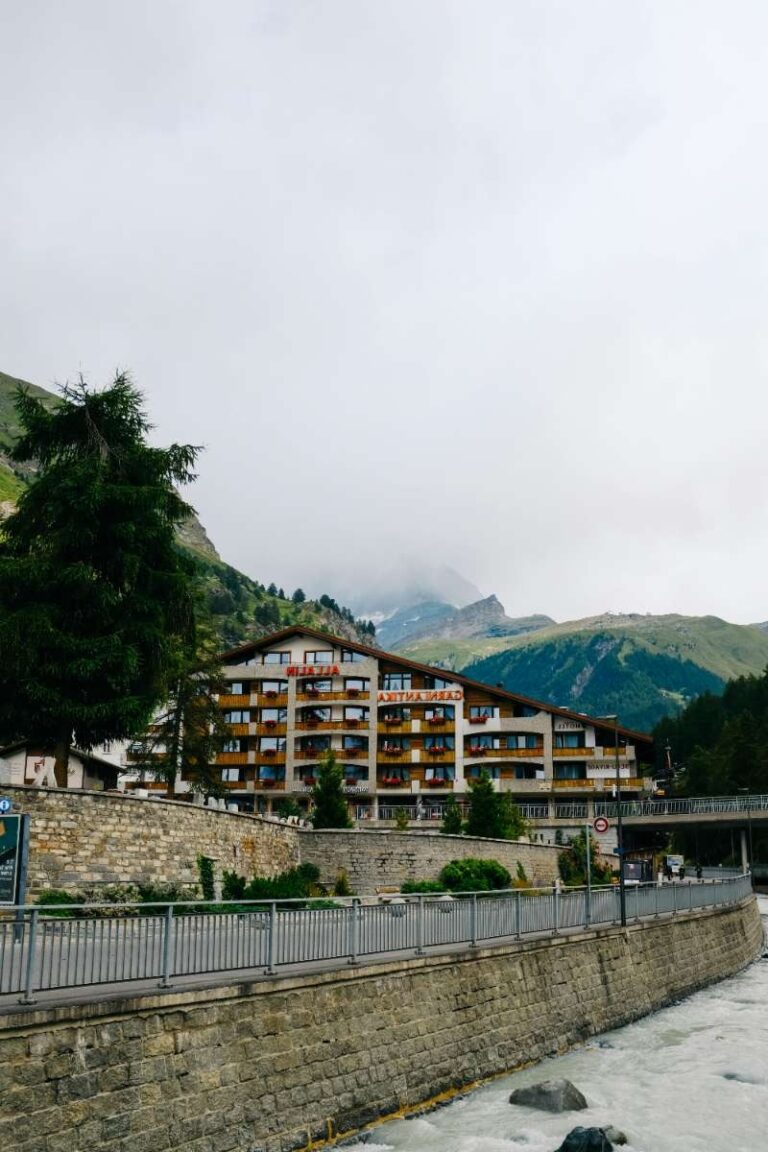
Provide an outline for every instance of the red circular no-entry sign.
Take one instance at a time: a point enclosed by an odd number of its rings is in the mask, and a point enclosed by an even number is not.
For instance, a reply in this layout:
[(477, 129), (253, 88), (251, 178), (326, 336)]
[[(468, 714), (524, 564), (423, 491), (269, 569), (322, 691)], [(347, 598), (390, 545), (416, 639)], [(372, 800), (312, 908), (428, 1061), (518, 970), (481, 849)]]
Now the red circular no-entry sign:
[(603, 834), (609, 830), (609, 822), (607, 818), (603, 817), (598, 817), (594, 820), (593, 825), (594, 831), (598, 834)]

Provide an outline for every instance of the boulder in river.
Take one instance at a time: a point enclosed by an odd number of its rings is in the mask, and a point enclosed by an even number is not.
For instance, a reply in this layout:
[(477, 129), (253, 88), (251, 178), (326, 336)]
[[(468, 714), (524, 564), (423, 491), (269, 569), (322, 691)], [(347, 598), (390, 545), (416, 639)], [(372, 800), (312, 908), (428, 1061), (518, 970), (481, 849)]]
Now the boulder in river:
[(604, 1132), (609, 1141), (614, 1145), (625, 1145), (628, 1141), (626, 1134), (611, 1124), (604, 1129)]
[(605, 1130), (598, 1128), (575, 1127), (567, 1136), (556, 1152), (611, 1152), (613, 1145), (607, 1137)]
[(545, 1081), (522, 1088), (517, 1089), (511, 1093), (509, 1100), (511, 1104), (534, 1108), (553, 1113), (585, 1109), (589, 1106), (584, 1096), (570, 1081), (563, 1079)]

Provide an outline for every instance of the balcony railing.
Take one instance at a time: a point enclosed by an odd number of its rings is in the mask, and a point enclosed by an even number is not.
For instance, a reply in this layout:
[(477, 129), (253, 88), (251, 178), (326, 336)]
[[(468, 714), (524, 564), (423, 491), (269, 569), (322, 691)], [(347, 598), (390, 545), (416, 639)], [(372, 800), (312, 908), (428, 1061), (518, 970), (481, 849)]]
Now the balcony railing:
[(244, 752), (222, 752), (218, 753), (216, 761), (218, 765), (243, 765), (248, 763), (248, 751)]
[(593, 755), (593, 749), (588, 749), (584, 747), (571, 748), (561, 747), (557, 748), (553, 748), (553, 757), (557, 758), (562, 757), (575, 757), (585, 759)]
[(221, 694), (218, 699), (219, 706), (222, 708), (231, 708), (229, 707), (243, 708), (248, 707), (251, 699), (250, 694)]
[(282, 693), (266, 693), (252, 694), (250, 698), (250, 705), (262, 707), (287, 707), (288, 699), (287, 691)]

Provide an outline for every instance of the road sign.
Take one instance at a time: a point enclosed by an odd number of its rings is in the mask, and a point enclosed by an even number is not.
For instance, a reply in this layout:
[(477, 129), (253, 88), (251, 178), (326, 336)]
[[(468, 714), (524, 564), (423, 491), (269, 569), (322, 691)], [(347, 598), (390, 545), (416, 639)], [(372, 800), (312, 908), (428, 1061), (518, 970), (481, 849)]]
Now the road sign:
[(598, 834), (603, 834), (607, 832), (609, 828), (609, 822), (607, 818), (603, 817), (598, 817), (594, 820), (593, 825), (594, 831)]
[(0, 814), (4, 814), (10, 811), (12, 807), (12, 801), (5, 797), (0, 797)]

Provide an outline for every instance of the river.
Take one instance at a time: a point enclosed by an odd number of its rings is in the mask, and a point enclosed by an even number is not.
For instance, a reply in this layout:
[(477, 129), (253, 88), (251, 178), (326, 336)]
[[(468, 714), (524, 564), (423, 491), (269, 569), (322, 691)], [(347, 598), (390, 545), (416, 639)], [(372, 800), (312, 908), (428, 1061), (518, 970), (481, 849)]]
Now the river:
[[(761, 960), (742, 973), (636, 1023), (605, 1034), (560, 1057), (496, 1080), (428, 1115), (385, 1123), (350, 1147), (359, 1152), (555, 1152), (571, 1127), (615, 1125), (628, 1135), (627, 1152), (761, 1152), (768, 1147), (768, 960)], [(570, 1079), (587, 1096), (589, 1110), (555, 1116), (508, 1104), (511, 1089), (544, 1079)], [(759, 898), (764, 925), (768, 917), (768, 897)]]

